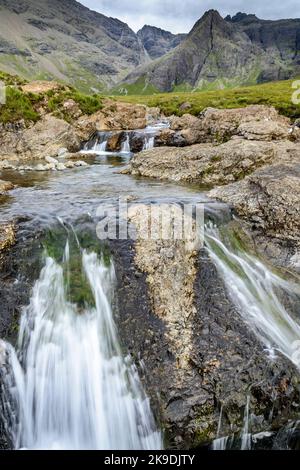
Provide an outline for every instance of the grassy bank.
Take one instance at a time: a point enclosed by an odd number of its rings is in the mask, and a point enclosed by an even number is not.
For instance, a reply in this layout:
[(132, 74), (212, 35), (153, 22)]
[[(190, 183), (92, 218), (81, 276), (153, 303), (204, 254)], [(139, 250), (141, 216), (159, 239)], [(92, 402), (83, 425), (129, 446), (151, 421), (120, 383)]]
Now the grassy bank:
[[(291, 87), (294, 80), (288, 80), (232, 89), (221, 90), (190, 93), (169, 93), (151, 95), (120, 96), (116, 99), (132, 103), (137, 103), (144, 104), (151, 107), (160, 107), (163, 112), (167, 115), (175, 114), (181, 115), (187, 112), (197, 115), (207, 107), (224, 108), (232, 108), (243, 107), (254, 104), (273, 106), (282, 114), (292, 118), (296, 118), (300, 117), (300, 105), (296, 105), (292, 103), (292, 95), (295, 90)], [(192, 106), (187, 110), (179, 109), (183, 103), (188, 103)]]
[[(292, 104), (292, 95), (296, 90), (292, 88), (293, 80), (274, 82), (259, 85), (214, 91), (193, 92), (182, 92), (146, 95), (112, 96), (114, 100), (138, 104), (144, 104), (150, 107), (159, 107), (166, 116), (173, 114), (180, 115), (188, 112), (197, 115), (207, 107), (224, 108), (232, 108), (243, 107), (254, 104), (273, 106), (282, 114), (294, 119), (300, 117), (300, 105)], [(24, 93), (21, 86), (27, 82), (22, 79), (0, 72), (0, 80), (7, 85), (6, 94), (6, 105), (0, 105), (0, 123), (15, 122), (21, 119), (30, 122), (39, 120), (41, 108), (71, 123), (72, 118), (64, 104), (68, 99), (76, 102), (80, 110), (85, 114), (91, 114), (103, 108), (103, 95), (86, 95), (69, 86), (61, 84), (58, 90), (47, 92), (43, 94)], [(189, 105), (182, 108), (183, 104)]]
[(73, 100), (78, 106), (82, 113), (90, 115), (102, 109), (103, 105), (103, 97), (99, 95), (86, 95), (69, 86), (62, 85), (56, 90), (52, 90), (45, 93), (36, 94), (34, 93), (25, 93), (22, 89), (22, 85), (26, 84), (26, 81), (14, 76), (0, 72), (0, 79), (6, 86), (6, 103), (0, 106), (0, 123), (16, 122), (22, 120), (26, 123), (38, 121), (41, 117), (40, 113), (41, 109), (69, 122), (72, 122), (72, 115), (68, 114), (68, 109), (64, 107), (64, 103), (69, 100)]

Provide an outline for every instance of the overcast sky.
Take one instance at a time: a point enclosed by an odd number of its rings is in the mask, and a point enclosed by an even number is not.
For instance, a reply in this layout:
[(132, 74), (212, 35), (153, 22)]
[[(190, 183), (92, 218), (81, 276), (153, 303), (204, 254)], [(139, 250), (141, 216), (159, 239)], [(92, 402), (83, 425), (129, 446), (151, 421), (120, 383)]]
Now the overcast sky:
[(224, 17), (228, 14), (234, 14), (239, 11), (250, 13), (254, 13), (261, 18), (267, 19), (290, 18), (300, 18), (300, 0), (274, 0), (270, 1), (258, 0), (247, 1), (243, 0), (80, 0), (81, 3), (108, 16), (116, 17), (129, 24), (132, 29), (136, 31), (146, 24), (154, 25), (173, 32), (188, 32), (205, 11), (209, 9), (217, 9)]

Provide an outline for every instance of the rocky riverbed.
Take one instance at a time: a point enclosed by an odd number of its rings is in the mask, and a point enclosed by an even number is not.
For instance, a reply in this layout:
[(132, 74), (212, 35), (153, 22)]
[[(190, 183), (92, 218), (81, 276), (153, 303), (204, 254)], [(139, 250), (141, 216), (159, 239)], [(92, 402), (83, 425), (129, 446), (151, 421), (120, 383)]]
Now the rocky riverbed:
[[(84, 249), (104, 250), (96, 236), (97, 208), (108, 210), (115, 206), (120, 195), (130, 202), (129, 221), (136, 228), (137, 240), (108, 240), (105, 246), (114, 261), (117, 279), (114, 312), (124, 350), (130, 352), (137, 366), (167, 447), (182, 449), (209, 446), (219, 437), (232, 436), (232, 446), (239, 448), (245, 431), (245, 415), (252, 435), (268, 432), (274, 435), (299, 420), (299, 372), (285, 347), (287, 342), (297, 339), (297, 327), (291, 332), (280, 324), (298, 322), (299, 293), (294, 286), (299, 268), (299, 230), (300, 226), (299, 187), (300, 148), (298, 127), (272, 109), (258, 106), (235, 110), (207, 110), (199, 116), (170, 117), (170, 127), (155, 130), (154, 148), (134, 155), (118, 153), (124, 132), (143, 128), (159, 116), (159, 111), (108, 102), (106, 108), (92, 116), (77, 116), (72, 125), (49, 114), (32, 127), (7, 126), (1, 130), (0, 171), (1, 218), (0, 231), (1, 298), (0, 307), (0, 337), (15, 343), (22, 306), (28, 304), (32, 287), (41, 270), (45, 248), (57, 257), (67, 238), (77, 233), (73, 241)], [(284, 268), (274, 280), (277, 304), (270, 307), (260, 299), (273, 285), (250, 286), (249, 293), (256, 292), (257, 308), (273, 313), (283, 315), (278, 321), (281, 342), (269, 344), (256, 331), (255, 321), (245, 321), (238, 303), (228, 288), (225, 277), (214, 256), (232, 268), (231, 256), (235, 259), (233, 272), (247, 293), (246, 272), (248, 256), (257, 266), (260, 260), (271, 277), (272, 264)], [(144, 240), (142, 232), (150, 202), (159, 210), (165, 202), (174, 204), (179, 213), (184, 202), (205, 206), (205, 219), (208, 227), (217, 225), (220, 229), (219, 245), (199, 246), (184, 240)], [(96, 134), (110, 130), (108, 155), (78, 154), (84, 143)], [(73, 266), (75, 300), (81, 304), (87, 295), (85, 286), (79, 283), (77, 260)], [(0, 419), (1, 447), (11, 446), (2, 423)], [(88, 163), (84, 171), (76, 163), (80, 157)], [(281, 448), (276, 438), (267, 443), (269, 447)], [(264, 442), (256, 444), (253, 439), (252, 447), (264, 447)], [(63, 163), (65, 172), (57, 171)], [(291, 446), (288, 437), (284, 445)], [(240, 220), (232, 221), (234, 214)], [(32, 170), (26, 174), (26, 166)]]

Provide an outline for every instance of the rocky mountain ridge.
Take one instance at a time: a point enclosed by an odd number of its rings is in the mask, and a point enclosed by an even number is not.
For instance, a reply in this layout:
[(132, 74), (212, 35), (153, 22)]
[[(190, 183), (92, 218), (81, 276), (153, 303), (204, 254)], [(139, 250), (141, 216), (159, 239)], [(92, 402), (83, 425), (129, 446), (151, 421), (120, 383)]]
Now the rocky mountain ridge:
[(143, 77), (145, 83), (152, 85), (159, 91), (175, 91), (224, 88), (230, 86), (247, 85), (269, 81), (287, 79), (298, 75), (300, 70), (299, 54), (300, 50), (300, 19), (271, 21), (261, 20), (255, 16), (239, 13), (235, 16), (224, 19), (216, 10), (210, 10), (203, 15), (180, 45), (166, 55), (147, 65), (139, 68), (129, 75), (125, 81), (133, 83)]
[[(0, 0), (0, 69), (6, 72), (19, 75), (28, 79), (56, 79), (67, 82), (84, 91), (93, 92), (106, 90), (119, 82), (133, 69), (151, 61), (152, 52), (148, 53), (149, 37), (146, 42), (146, 49), (143, 40), (143, 30), (137, 35), (127, 24), (115, 18), (109, 18), (97, 12), (92, 11), (74, 0), (20, 0)], [(146, 27), (147, 34), (154, 35), (156, 43), (154, 55), (158, 57), (179, 44), (181, 38), (156, 28)]]

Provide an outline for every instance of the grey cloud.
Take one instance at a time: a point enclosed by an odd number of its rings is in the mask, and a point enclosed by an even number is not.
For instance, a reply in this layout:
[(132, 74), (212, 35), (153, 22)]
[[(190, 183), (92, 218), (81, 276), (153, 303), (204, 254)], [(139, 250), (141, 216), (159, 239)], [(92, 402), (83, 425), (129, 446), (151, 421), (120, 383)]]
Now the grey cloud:
[(251, 2), (243, 0), (134, 0), (79, 0), (85, 5), (108, 16), (112, 16), (120, 19), (128, 23), (135, 31), (145, 24), (150, 24), (164, 28), (176, 32), (188, 32), (196, 21), (209, 9), (216, 9), (224, 16), (228, 14), (232, 15), (239, 11), (250, 13), (254, 13), (258, 16), (265, 19), (291, 18), (300, 17), (300, 4), (299, 0), (274, 0), (271, 2), (264, 2), (261, 0), (254, 0)]

